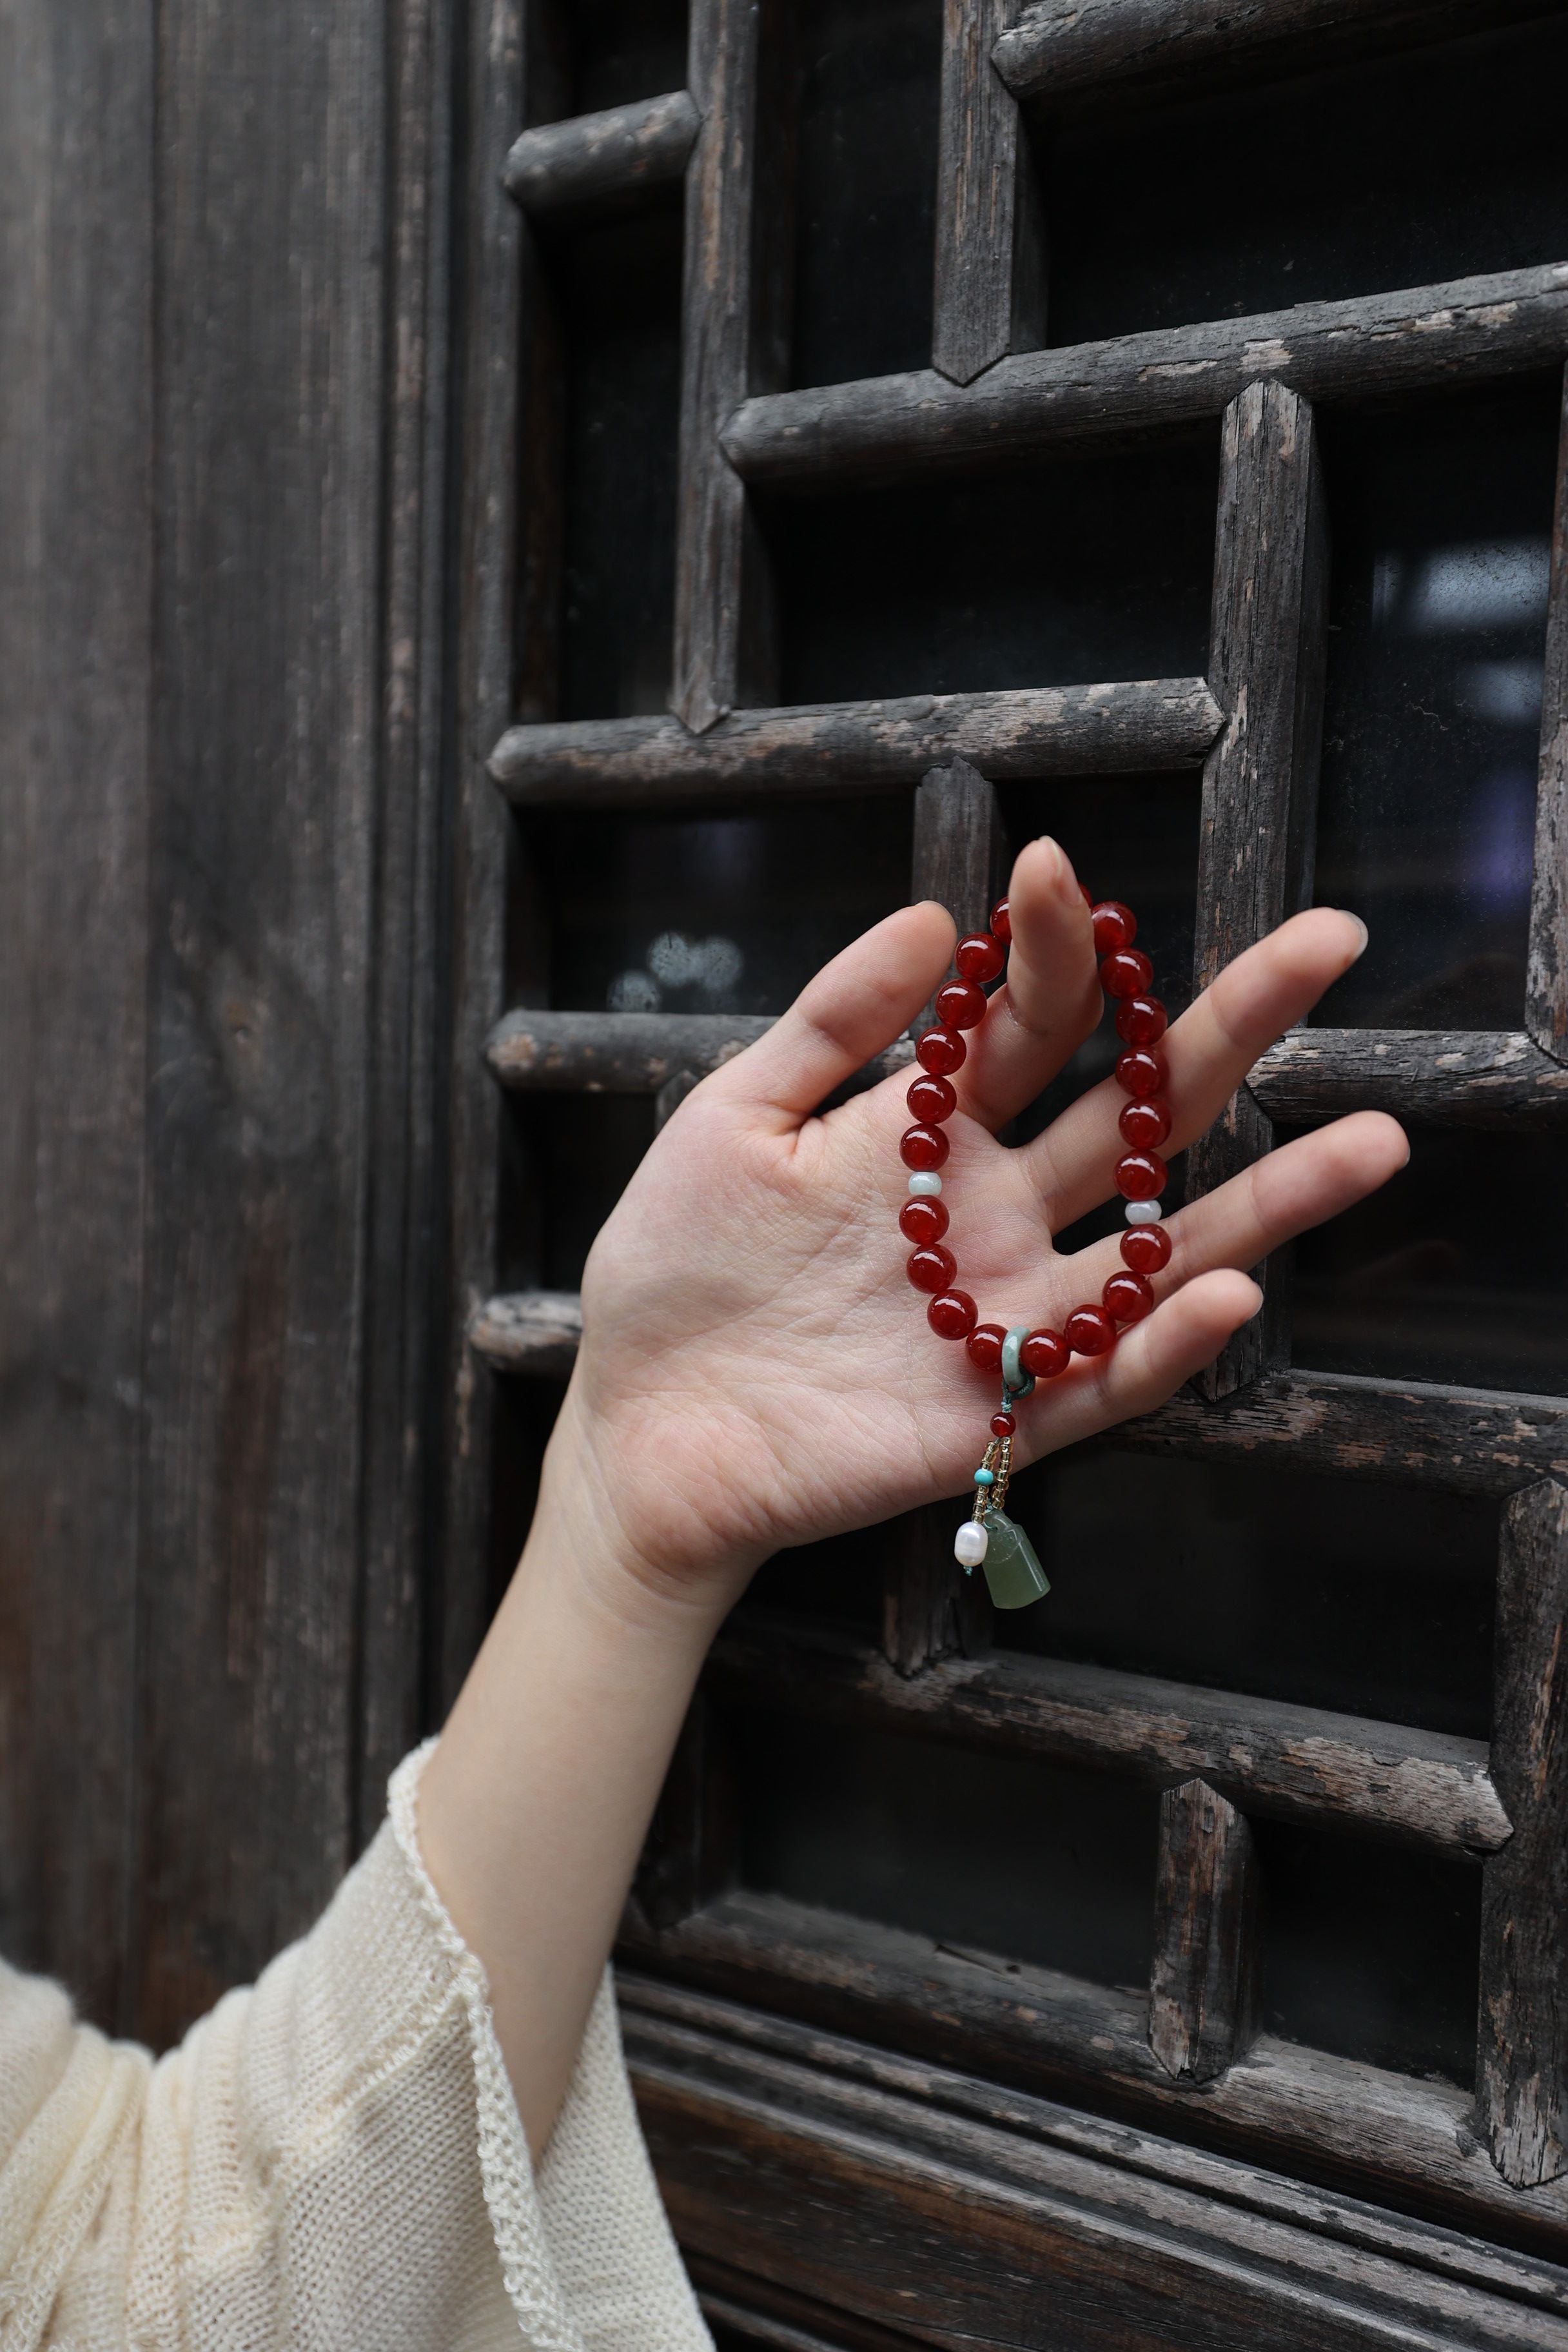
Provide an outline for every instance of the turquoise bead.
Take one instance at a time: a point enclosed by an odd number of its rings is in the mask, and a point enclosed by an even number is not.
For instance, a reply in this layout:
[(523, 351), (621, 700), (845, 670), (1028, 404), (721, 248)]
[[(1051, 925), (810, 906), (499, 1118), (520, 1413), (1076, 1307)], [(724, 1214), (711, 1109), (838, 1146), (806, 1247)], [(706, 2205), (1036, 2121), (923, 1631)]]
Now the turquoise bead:
[(994, 1473), (988, 1468), (981, 1467), (973, 1475), (973, 1484), (982, 1486), (991, 1486), (994, 1482)]

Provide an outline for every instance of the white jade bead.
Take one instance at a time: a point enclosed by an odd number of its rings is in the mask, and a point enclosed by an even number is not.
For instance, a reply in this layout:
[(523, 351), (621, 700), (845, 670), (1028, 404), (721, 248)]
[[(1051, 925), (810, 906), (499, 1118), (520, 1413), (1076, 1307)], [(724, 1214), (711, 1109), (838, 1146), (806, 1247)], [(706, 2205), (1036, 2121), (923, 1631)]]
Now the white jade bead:
[(1133, 1226), (1152, 1223), (1160, 1221), (1163, 1213), (1160, 1202), (1152, 1200), (1143, 1201), (1131, 1201), (1126, 1203), (1125, 1213), (1127, 1223)]
[(912, 1196), (936, 1196), (942, 1194), (942, 1185), (941, 1177), (932, 1171), (916, 1171), (910, 1174), (908, 1181), (908, 1193)]
[(988, 1548), (988, 1532), (984, 1525), (970, 1518), (962, 1524), (956, 1534), (953, 1549), (956, 1561), (966, 1570), (980, 1566), (984, 1560)]

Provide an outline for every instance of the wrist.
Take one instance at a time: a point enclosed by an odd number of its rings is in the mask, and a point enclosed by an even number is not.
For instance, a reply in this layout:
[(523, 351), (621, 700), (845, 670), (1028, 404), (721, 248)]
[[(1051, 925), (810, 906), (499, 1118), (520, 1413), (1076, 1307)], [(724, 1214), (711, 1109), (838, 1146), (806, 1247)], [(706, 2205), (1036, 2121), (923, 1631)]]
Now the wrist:
[(715, 1548), (705, 1523), (683, 1528), (679, 1511), (670, 1511), (668, 1496), (641, 1496), (620, 1470), (612, 1436), (582, 1400), (575, 1380), (568, 1391), (545, 1454), (537, 1506), (522, 1557), (528, 1570), (568, 1579), (587, 1603), (634, 1634), (703, 1654), (765, 1552)]

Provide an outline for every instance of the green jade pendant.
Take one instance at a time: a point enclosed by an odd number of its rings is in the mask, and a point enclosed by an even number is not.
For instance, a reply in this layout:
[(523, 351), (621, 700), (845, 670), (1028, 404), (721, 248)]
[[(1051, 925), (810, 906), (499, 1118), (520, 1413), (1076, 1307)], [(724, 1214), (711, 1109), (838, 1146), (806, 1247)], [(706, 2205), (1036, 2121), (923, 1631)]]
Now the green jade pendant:
[(1007, 1333), (1002, 1350), (1003, 1410), (993, 1423), (993, 1437), (974, 1477), (975, 1497), (972, 1517), (961, 1526), (954, 1542), (954, 1557), (967, 1574), (983, 1565), (993, 1602), (999, 1609), (1019, 1609), (1047, 1596), (1050, 1585), (1027, 1534), (1006, 1516), (1004, 1507), (1011, 1473), (1012, 1405), (1032, 1391), (1035, 1381), (1022, 1368), (1018, 1351), (1028, 1328), (1020, 1325)]
[(982, 1521), (989, 1539), (983, 1565), (993, 1602), (999, 1609), (1020, 1609), (1046, 1596), (1051, 1587), (1027, 1534), (999, 1509), (989, 1509)]

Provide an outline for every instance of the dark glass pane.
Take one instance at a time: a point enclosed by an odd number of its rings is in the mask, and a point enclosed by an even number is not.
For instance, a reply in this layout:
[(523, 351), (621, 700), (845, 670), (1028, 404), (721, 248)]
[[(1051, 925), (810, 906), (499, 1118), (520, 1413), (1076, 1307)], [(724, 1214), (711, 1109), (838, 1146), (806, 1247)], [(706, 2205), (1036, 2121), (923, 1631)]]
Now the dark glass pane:
[(1480, 1873), (1473, 1866), (1294, 1825), (1258, 1821), (1254, 1825), (1262, 1868), (1265, 1933), (1263, 2016), (1266, 2030), (1301, 2043), (1411, 2074), (1436, 2074), (1468, 2088), (1473, 2081), (1479, 1959)]
[(896, 1522), (782, 1552), (764, 1564), (748, 1589), (746, 1608), (807, 1615), (830, 1622), (871, 1639), (879, 1637), (881, 1628), (884, 1563)]
[(734, 1717), (742, 1784), (742, 1877), (754, 1888), (957, 1944), (1114, 1984), (1144, 1985), (1150, 1958), (1158, 1799), (1112, 1776), (1076, 1772), (1030, 1759), (985, 1755), (932, 1742), (751, 1712)]
[[(1178, 773), (1053, 780), (1004, 788), (1001, 796), (1010, 850), (1014, 856), (1031, 838), (1050, 832), (1061, 842), (1080, 878), (1097, 896), (1124, 899), (1139, 918), (1138, 943), (1154, 962), (1156, 990), (1174, 1019), (1191, 999), (1201, 788), (1196, 773)], [(1032, 1139), (1078, 1096), (1110, 1075), (1121, 1046), (1108, 1009), (1096, 1030), (1030, 1109), (1009, 1129), (1006, 1140), (1020, 1144)], [(1113, 1198), (1059, 1235), (1063, 1249), (1076, 1250), (1122, 1223), (1121, 1203)], [(1173, 1211), (1184, 1198), (1185, 1156), (1175, 1156), (1164, 1204)]]
[(591, 1243), (627, 1184), (654, 1135), (654, 1108), (652, 1098), (564, 1094), (509, 1097), (511, 1163), (502, 1192), (500, 1286), (576, 1290)]
[(1568, 152), (1561, 133), (1561, 93), (1568, 69), (1568, 22), (1559, 19), (1247, 89), (1142, 110), (1123, 102), (1045, 133), (1044, 173), (1050, 226), (1049, 342), (1057, 345), (1520, 268), (1563, 258), (1568, 214)]
[(661, 712), (668, 703), (671, 670), (681, 234), (679, 214), (669, 210), (583, 229), (554, 256), (566, 349), (565, 542), (561, 711), (569, 719)]
[(799, 106), (792, 383), (799, 386), (833, 383), (929, 367), (931, 343), (933, 242), (942, 30), (941, 0), (807, 0), (798, 13)]
[(1568, 1393), (1568, 1227), (1554, 1211), (1561, 1195), (1561, 1148), (1553, 1137), (1414, 1130), (1410, 1165), (1371, 1199), (1297, 1243), (1294, 1360), (1310, 1368), (1554, 1394)]
[(1206, 657), (1217, 477), (1217, 435), (1208, 431), (1152, 448), (1096, 454), (991, 477), (823, 500), (778, 501), (768, 522), (780, 589), (784, 699), (793, 702), (1201, 675)]
[(1015, 1482), (1009, 1508), (1029, 1530), (1053, 1582), (1050, 1596), (1029, 1610), (997, 1616), (999, 1643), (1042, 1654), (1484, 1738), (1489, 1732), (1491, 1628), (1498, 1537), (1496, 1503), (1371, 1481), (1338, 1479), (1269, 1464), (1232, 1464), (1115, 1452), (1068, 1452), (1039, 1465)]
[(1366, 954), (1318, 1009), (1322, 1024), (1513, 1028), (1521, 1023), (1558, 410), (1556, 387), (1374, 417), (1328, 419), (1324, 459), (1335, 545), (1316, 898), (1363, 913), (1372, 932)]
[(553, 1003), (579, 1010), (780, 1013), (827, 958), (909, 898), (911, 804), (905, 794), (776, 807), (763, 814), (640, 816), (610, 814), (553, 816), (531, 828), (554, 924)]
[(594, 111), (684, 89), (688, 81), (686, 0), (570, 0), (564, 11), (572, 49), (572, 113)]

